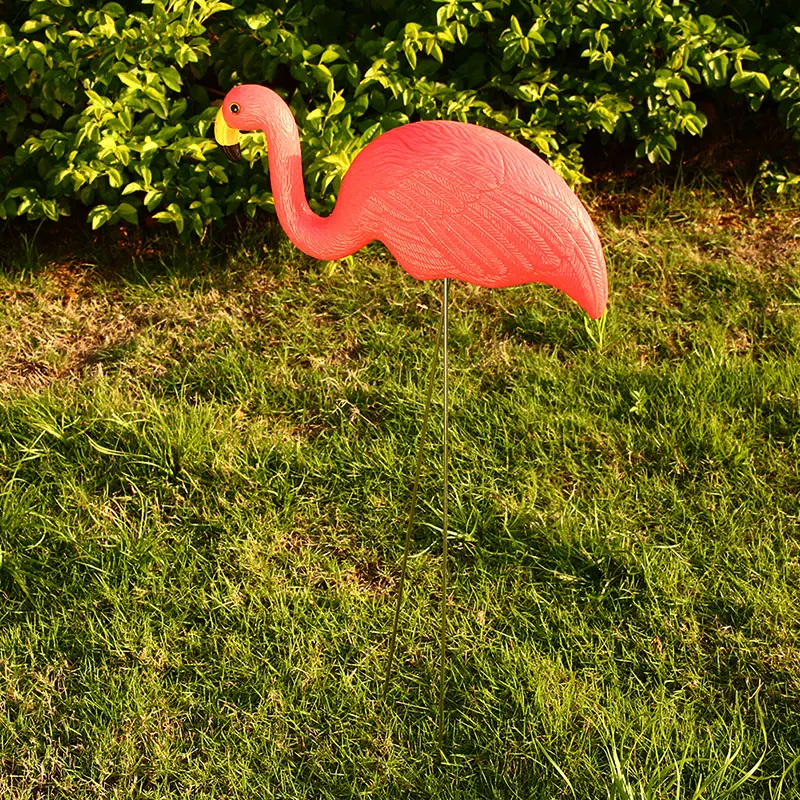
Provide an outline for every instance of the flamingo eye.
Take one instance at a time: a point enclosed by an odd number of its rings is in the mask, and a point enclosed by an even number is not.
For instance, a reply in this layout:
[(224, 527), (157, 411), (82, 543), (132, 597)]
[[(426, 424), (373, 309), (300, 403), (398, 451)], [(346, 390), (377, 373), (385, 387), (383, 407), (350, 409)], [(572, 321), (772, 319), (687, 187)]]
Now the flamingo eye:
[(236, 103), (232, 103), (229, 108), (232, 114), (238, 114), (240, 110), (240, 106)]

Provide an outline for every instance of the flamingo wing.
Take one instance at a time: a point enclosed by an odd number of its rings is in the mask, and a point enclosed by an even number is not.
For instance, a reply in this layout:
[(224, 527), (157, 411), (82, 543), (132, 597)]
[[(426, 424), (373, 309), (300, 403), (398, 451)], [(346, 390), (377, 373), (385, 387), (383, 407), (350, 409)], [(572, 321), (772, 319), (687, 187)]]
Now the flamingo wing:
[(368, 190), (360, 192), (360, 223), (385, 244), (404, 269), (417, 279), (455, 278), (483, 286), (502, 287), (537, 281), (552, 285), (574, 298), (593, 318), (603, 313), (607, 296), (605, 265), (599, 238), (584, 207), (562, 179), (548, 165), (523, 146), (497, 132), (475, 126), (438, 121), (408, 125), (385, 134), (363, 151), (351, 166), (340, 197), (344, 198), (349, 176), (372, 175)]

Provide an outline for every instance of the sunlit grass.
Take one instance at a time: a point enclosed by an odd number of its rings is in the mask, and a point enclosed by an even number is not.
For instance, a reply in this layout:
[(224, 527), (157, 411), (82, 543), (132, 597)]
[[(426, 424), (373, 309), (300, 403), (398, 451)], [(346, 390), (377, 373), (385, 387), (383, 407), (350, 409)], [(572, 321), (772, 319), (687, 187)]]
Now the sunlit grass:
[(398, 647), (398, 672), (385, 703), (380, 693), (427, 370), (439, 314), (438, 286), (412, 281), (377, 247), (332, 270), (301, 256), (274, 232), (248, 228), (232, 241), (185, 248), (162, 241), (150, 252), (124, 256), (110, 243), (64, 261), (24, 241), (24, 270), (10, 258), (0, 279), (0, 789), (2, 797), (370, 797), (799, 798), (794, 763), (800, 752), (800, 483), (800, 262), (796, 208), (746, 210), (721, 193), (657, 188), (649, 194), (597, 196), (593, 203), (609, 259), (612, 305), (603, 324), (590, 323), (566, 298), (540, 285), (495, 292), (454, 283), (451, 319), (451, 635), (445, 760), (436, 757), (440, 398), (436, 397)]

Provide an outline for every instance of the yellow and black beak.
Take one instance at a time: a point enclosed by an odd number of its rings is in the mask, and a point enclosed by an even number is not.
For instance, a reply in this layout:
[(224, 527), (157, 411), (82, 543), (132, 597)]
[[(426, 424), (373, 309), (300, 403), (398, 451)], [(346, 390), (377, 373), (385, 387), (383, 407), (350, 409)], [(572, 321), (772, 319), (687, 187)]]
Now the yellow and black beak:
[(217, 113), (214, 126), (214, 134), (216, 142), (220, 146), (227, 157), (232, 161), (237, 162), (241, 160), (241, 153), (239, 143), (239, 131), (230, 127), (224, 119), (222, 108), (220, 108)]

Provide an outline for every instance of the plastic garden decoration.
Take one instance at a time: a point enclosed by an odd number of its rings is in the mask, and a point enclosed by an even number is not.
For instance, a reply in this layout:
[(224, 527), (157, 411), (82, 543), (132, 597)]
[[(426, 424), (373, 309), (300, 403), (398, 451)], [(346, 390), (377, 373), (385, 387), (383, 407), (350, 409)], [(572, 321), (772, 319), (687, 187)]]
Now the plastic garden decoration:
[[(279, 221), (292, 242), (301, 250), (317, 259), (334, 260), (349, 256), (373, 240), (380, 240), (408, 273), (418, 280), (443, 279), (442, 319), (433, 362), (442, 350), (444, 420), (442, 521), (441, 654), (438, 715), (439, 746), (442, 747), (446, 652), (448, 559), (448, 302), (449, 278), (489, 287), (505, 287), (540, 281), (565, 292), (595, 320), (603, 314), (607, 301), (606, 267), (599, 237), (585, 208), (563, 179), (546, 163), (521, 144), (494, 130), (452, 121), (422, 121), (401, 126), (378, 137), (356, 156), (343, 180), (335, 208), (329, 217), (320, 217), (311, 210), (305, 198), (299, 134), (290, 109), (275, 92), (259, 85), (243, 85), (229, 91), (215, 119), (215, 138), (232, 160), (240, 160), (239, 133), (260, 130), (266, 134), (271, 182)], [(429, 381), (387, 663), (385, 692), (391, 675), (432, 387)]]

